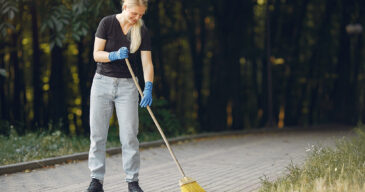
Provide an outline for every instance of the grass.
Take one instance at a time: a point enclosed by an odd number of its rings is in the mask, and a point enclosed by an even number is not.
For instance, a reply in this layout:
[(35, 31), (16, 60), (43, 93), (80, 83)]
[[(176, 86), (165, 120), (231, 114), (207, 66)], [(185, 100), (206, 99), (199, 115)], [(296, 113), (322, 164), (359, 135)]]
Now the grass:
[[(59, 131), (62, 125), (57, 124), (49, 124), (49, 127), (40, 130), (50, 130), (48, 131), (41, 131), (34, 133), (28, 133), (20, 135), (16, 132), (21, 130), (22, 126), (11, 125), (9, 122), (0, 120), (0, 165), (4, 165), (35, 160), (81, 152), (87, 152), (89, 149), (90, 141), (88, 137), (82, 136), (68, 136)], [(154, 109), (156, 117), (161, 125), (167, 137), (171, 138), (184, 135), (189, 135), (197, 133), (193, 127), (191, 122), (184, 122), (184, 125), (191, 125), (186, 128), (184, 128), (180, 120), (170, 111), (168, 109), (169, 104), (164, 100), (159, 100), (154, 101)], [(159, 140), (161, 137), (154, 124), (147, 110), (139, 108), (139, 133), (138, 137), (140, 142)], [(120, 147), (119, 135), (117, 125), (110, 125), (106, 147)]]
[(360, 126), (355, 129), (357, 136), (350, 140), (341, 139), (336, 144), (336, 148), (325, 148), (314, 146), (307, 150), (311, 152), (308, 158), (301, 167), (292, 164), (288, 166), (288, 174), (274, 181), (271, 181), (267, 178), (263, 179), (262, 184), (262, 188), (258, 191), (263, 192), (348, 192), (365, 192), (365, 126)]
[[(87, 152), (89, 149), (90, 141), (88, 137), (78, 136), (68, 136), (59, 131), (35, 133), (28, 133), (22, 136), (18, 135), (14, 129), (12, 128), (8, 137), (0, 135), (0, 165), (4, 165), (41, 159), (82, 152)], [(118, 131), (117, 127), (111, 127), (109, 130), (108, 138), (106, 148), (120, 146)], [(147, 132), (139, 135), (140, 142), (147, 141), (156, 140), (161, 138), (157, 132)]]

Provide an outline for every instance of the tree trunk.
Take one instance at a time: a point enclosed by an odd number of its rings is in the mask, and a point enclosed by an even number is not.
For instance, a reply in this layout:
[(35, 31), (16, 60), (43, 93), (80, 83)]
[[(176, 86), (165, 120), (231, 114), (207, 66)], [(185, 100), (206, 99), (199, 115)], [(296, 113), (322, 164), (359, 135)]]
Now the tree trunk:
[(44, 107), (43, 98), (42, 84), (41, 77), (41, 68), (42, 68), (40, 60), (40, 51), (38, 33), (38, 26), (37, 9), (37, 5), (35, 0), (32, 0), (30, 8), (31, 8), (32, 21), (32, 25), (33, 55), (33, 72), (32, 76), (33, 80), (32, 85), (33, 83), (33, 110), (34, 116), (32, 124), (32, 128), (33, 130), (37, 128), (37, 127), (41, 127), (45, 125), (43, 114), (44, 114), (43, 105)]
[[(205, 51), (205, 38), (206, 32), (204, 19), (206, 16), (206, 12), (205, 8), (199, 10), (199, 12), (193, 8), (188, 6), (186, 1), (182, 1), (182, 7), (181, 12), (185, 19), (187, 26), (187, 32), (189, 41), (190, 53), (192, 58), (193, 66), (194, 87), (194, 91), (196, 95), (197, 107), (197, 115), (197, 120), (199, 123), (201, 128), (205, 128), (203, 117), (205, 113), (205, 107), (203, 104), (202, 90), (203, 78), (203, 59)], [(196, 34), (196, 31), (199, 31), (199, 34)], [(189, 14), (186, 12), (189, 11)]]
[(207, 129), (211, 131), (216, 131), (223, 130), (227, 129), (227, 117), (228, 89), (227, 84), (230, 84), (227, 80), (228, 73), (227, 68), (228, 61), (225, 61), (224, 56), (224, 51), (228, 48), (224, 46), (227, 44), (221, 44), (224, 40), (223, 32), (219, 30), (230, 30), (224, 28), (224, 22), (229, 18), (223, 18), (225, 9), (222, 2), (218, 0), (214, 2), (214, 14), (216, 26), (215, 29), (215, 36), (219, 39), (216, 44), (211, 62), (210, 75), (210, 94), (208, 98), (208, 104), (207, 109), (208, 113), (205, 125), (207, 125)]
[(24, 92), (25, 90), (23, 78), (24, 76), (23, 71), (23, 67), (19, 60), (18, 55), (18, 37), (19, 39), (18, 31), (14, 31), (11, 35), (11, 42), (12, 40), (11, 46), (13, 49), (10, 54), (10, 61), (12, 68), (13, 66), (14, 77), (13, 90), (12, 110), (12, 116), (11, 118), (13, 122), (16, 126), (15, 127), (17, 131), (19, 134), (23, 134), (25, 131), (23, 126), (25, 121), (24, 106), (25, 105), (24, 100)]
[[(232, 26), (232, 35), (227, 35), (228, 41), (227, 50), (229, 54), (228, 57), (231, 61), (227, 60), (231, 63), (230, 69), (231, 85), (229, 92), (232, 92), (231, 101), (232, 99), (232, 129), (237, 130), (247, 128), (243, 125), (249, 125), (249, 122), (244, 123), (244, 107), (247, 107), (248, 96), (244, 93), (247, 88), (247, 82), (242, 81), (243, 78), (241, 72), (242, 70), (240, 61), (241, 57), (247, 56), (247, 52), (249, 52), (252, 48), (250, 47), (252, 35), (250, 31), (253, 23), (252, 19), (253, 11), (253, 1), (240, 1), (237, 7), (234, 3), (227, 11), (234, 10), (232, 11), (236, 12), (231, 15), (231, 19), (236, 22)], [(248, 63), (245, 64), (247, 67)]]
[(64, 63), (62, 54), (63, 50), (62, 48), (55, 45), (51, 51), (51, 66), (50, 89), (50, 106), (49, 104), (50, 109), (48, 110), (50, 113), (50, 118), (54, 126), (61, 129), (64, 133), (69, 134), (69, 129), (68, 125), (66, 97), (67, 96), (65, 86), (65, 82), (63, 81), (64, 77), (64, 69), (63, 67)]
[(334, 104), (335, 108), (333, 116), (333, 120), (340, 123), (350, 123), (349, 118), (354, 115), (348, 105), (349, 99), (353, 98), (350, 96), (351, 92), (350, 87), (352, 86), (350, 83), (350, 78), (352, 65), (350, 59), (350, 40), (349, 35), (345, 32), (346, 25), (350, 24), (351, 18), (351, 14), (349, 10), (351, 11), (352, 3), (348, 1), (342, 0), (340, 6), (342, 10), (341, 14), (340, 35), (340, 43), (338, 53), (338, 62), (337, 71), (338, 77), (335, 83), (335, 87), (333, 96), (334, 100)]
[(292, 31), (290, 41), (290, 45), (286, 52), (287, 52), (287, 70), (290, 72), (287, 78), (287, 85), (285, 89), (285, 96), (283, 100), (285, 101), (285, 114), (284, 118), (285, 124), (289, 126), (298, 124), (299, 116), (300, 118), (301, 105), (298, 101), (297, 94), (298, 90), (296, 89), (297, 85), (296, 83), (297, 81), (296, 77), (298, 72), (297, 66), (299, 63), (300, 49), (298, 45), (300, 38), (302, 34), (303, 23), (306, 15), (307, 9), (308, 3), (309, 5), (309, 0), (304, 0), (304, 2), (298, 1), (292, 1), (295, 2), (293, 14), (296, 15), (288, 15), (292, 18), (290, 21), (282, 31), (286, 31), (287, 30)]
[(157, 98), (162, 97), (167, 100), (170, 100), (170, 89), (169, 85), (166, 80), (165, 64), (163, 55), (162, 54), (163, 46), (161, 42), (163, 39), (161, 36), (161, 27), (159, 11), (158, 12), (159, 1), (150, 4), (151, 8), (150, 9), (155, 11), (150, 12), (151, 16), (146, 19), (150, 18), (149, 21), (150, 34), (153, 30), (155, 32), (151, 37), (153, 49), (154, 50), (152, 55), (154, 59), (154, 63), (157, 83), (155, 94), (156, 93)]
[(217, 53), (212, 56), (210, 75), (211, 82), (210, 83), (210, 94), (208, 98), (207, 114), (204, 125), (208, 126), (203, 128), (206, 130), (213, 131), (225, 130), (227, 126), (226, 119), (227, 121), (226, 105), (227, 107), (227, 96), (226, 94), (228, 90), (226, 89), (225, 84), (223, 79), (224, 75), (224, 70), (222, 64), (222, 59), (218, 59), (218, 55)]
[[(365, 121), (365, 78), (361, 78), (363, 79), (358, 79), (359, 91), (358, 96), (359, 106), (358, 104), (359, 110), (359, 122), (364, 123)], [(365, 65), (364, 63), (365, 59), (363, 54), (360, 53), (363, 53), (364, 51), (364, 38), (362, 37), (361, 36), (358, 42), (360, 47), (359, 50), (359, 59), (358, 63), (360, 64), (360, 68), (359, 72), (363, 77), (365, 74)], [(359, 23), (362, 25), (363, 29), (362, 35), (364, 34), (365, 22), (365, 10), (363, 9), (359, 9)], [(365, 1), (360, 1), (359, 6), (359, 8), (365, 7)]]
[(274, 124), (273, 109), (273, 103), (272, 84), (272, 78), (271, 61), (270, 56), (271, 58), (271, 45), (270, 43), (271, 39), (270, 20), (270, 12), (269, 8), (270, 4), (270, 0), (266, 1), (266, 27), (265, 25), (266, 31), (265, 45), (266, 47), (266, 61), (264, 65), (266, 64), (266, 69), (267, 81), (267, 87), (264, 87), (264, 89), (267, 89), (267, 119), (266, 126), (269, 127), (273, 127), (275, 123)]
[[(228, 4), (223, 1), (217, 1), (214, 5), (214, 13), (216, 26), (215, 30), (217, 38), (218, 44), (215, 48), (215, 53), (212, 59), (211, 75), (210, 90), (211, 94), (208, 101), (209, 121), (210, 127), (212, 130), (237, 129), (241, 129), (243, 124), (242, 95), (241, 90), (240, 65), (239, 60), (244, 42), (242, 37), (244, 32), (244, 26), (242, 26), (244, 22), (242, 7), (246, 6), (240, 1), (241, 4)], [(233, 24), (226, 20), (238, 22)]]
[[(5, 86), (10, 84), (8, 83), (6, 83), (8, 77), (0, 76), (0, 121), (1, 119), (5, 120), (9, 120), (10, 117), (9, 116), (10, 113), (7, 100), (9, 94), (7, 90), (7, 86)], [(0, 69), (2, 69), (6, 70), (4, 59), (4, 55), (5, 55), (3, 51), (1, 51), (0, 54)], [(1, 44), (0, 42), (0, 50), (4, 50), (5, 46), (3, 41)], [(8, 71), (5, 72), (9, 73)]]
[[(357, 48), (356, 47), (355, 62), (359, 65), (358, 74), (356, 75), (360, 75), (364, 77), (365, 74), (364, 55), (360, 53), (364, 53), (364, 37), (363, 37), (365, 25), (365, 10), (360, 8), (365, 7), (365, 1), (360, 1), (358, 8), (359, 14), (358, 23), (360, 23), (361, 24), (363, 28), (363, 32), (362, 33), (358, 35)], [(355, 88), (356, 92), (356, 98), (357, 104), (356, 102), (358, 118), (357, 119), (357, 123), (364, 123), (365, 121), (365, 108), (364, 101), (365, 95), (364, 97), (365, 91), (365, 78), (356, 78), (357, 82), (355, 83), (357, 84)]]
[[(76, 124), (75, 123), (76, 128), (76, 132), (79, 136), (82, 133), (89, 132), (89, 107), (88, 103), (89, 99), (89, 90), (87, 86), (88, 81), (87, 76), (87, 67), (85, 67), (85, 63), (83, 59), (82, 54), (84, 53), (84, 49), (83, 38), (81, 38), (81, 39), (77, 44), (78, 48), (77, 63), (79, 80), (79, 84), (81, 97), (81, 112), (82, 110), (81, 117), (82, 124), (81, 126), (82, 130), (78, 129)], [(75, 114), (75, 118), (77, 117)]]
[[(251, 74), (252, 72), (252, 80), (251, 78), (252, 83), (253, 91), (256, 98), (255, 100), (256, 106), (252, 113), (250, 111), (250, 116), (253, 121), (252, 120), (251, 126), (254, 127), (260, 127), (262, 124), (262, 112), (261, 112), (263, 107), (262, 100), (262, 96), (261, 92), (259, 88), (258, 75), (259, 72), (257, 64), (258, 66), (258, 64), (256, 61), (257, 57), (256, 56), (252, 56), (252, 69)], [(254, 42), (251, 42), (251, 44), (254, 48)]]
[(308, 121), (309, 125), (315, 124), (320, 119), (316, 119), (318, 112), (319, 114), (318, 100), (320, 96), (319, 88), (321, 87), (321, 77), (324, 74), (321, 74), (321, 70), (327, 68), (331, 62), (331, 60), (326, 60), (332, 56), (325, 54), (329, 52), (328, 51), (330, 46), (329, 46), (331, 42), (330, 29), (331, 22), (329, 22), (334, 10), (335, 10), (336, 6), (337, 5), (330, 0), (325, 1), (326, 9), (324, 15), (320, 24), (319, 25), (318, 34), (316, 38), (316, 43), (313, 48), (312, 47), (313, 52), (312, 56), (309, 61), (309, 72), (307, 77), (307, 81), (306, 90), (307, 94), (302, 95), (308, 95), (309, 104), (308, 117)]
[[(87, 66), (84, 70), (83, 73), (85, 76), (85, 83), (84, 81), (87, 91), (87, 99), (85, 95), (85, 100), (87, 107), (86, 112), (84, 111), (81, 112), (86, 115), (85, 119), (87, 118), (88, 120), (87, 125), (89, 126), (87, 127), (83, 124), (84, 129), (84, 133), (82, 133), (86, 136), (89, 136), (90, 132), (89, 121), (89, 113), (90, 107), (89, 109), (90, 99), (89, 101), (91, 88), (93, 77), (95, 73), (96, 64), (94, 60), (93, 55), (94, 40), (93, 37), (91, 41), (88, 41), (87, 47), (89, 47), (87, 51), (88, 51)], [(95, 34), (96, 31), (92, 31), (92, 34)], [(81, 79), (80, 82), (81, 84)]]

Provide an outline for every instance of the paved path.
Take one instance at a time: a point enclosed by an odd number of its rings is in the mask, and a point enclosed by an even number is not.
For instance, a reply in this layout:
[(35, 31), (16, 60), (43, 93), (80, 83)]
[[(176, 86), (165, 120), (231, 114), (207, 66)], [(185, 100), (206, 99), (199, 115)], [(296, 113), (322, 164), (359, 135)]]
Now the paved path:
[[(265, 175), (272, 179), (284, 174), (291, 161), (298, 165), (303, 162), (307, 154), (306, 150), (312, 145), (320, 144), (324, 146), (334, 146), (334, 140), (350, 135), (348, 131), (317, 131), (315, 132), (297, 132), (241, 135), (199, 139), (173, 145), (172, 147), (187, 175), (197, 180), (200, 185), (208, 192), (237, 192), (256, 191), (260, 185), (260, 179)], [(81, 192), (89, 185), (89, 172), (86, 161), (82, 161), (48, 168), (35, 170), (28, 173), (18, 173), (0, 176), (0, 192), (34, 191), (39, 192), (47, 191), (58, 192)], [(177, 192), (181, 190), (178, 184), (180, 175), (166, 148), (161, 146), (156, 148), (145, 149), (141, 150), (141, 160), (140, 183), (145, 192)], [(104, 183), (104, 192), (126, 191), (127, 186), (123, 180), (124, 176), (121, 163), (121, 155), (115, 155), (107, 158), (107, 172)]]

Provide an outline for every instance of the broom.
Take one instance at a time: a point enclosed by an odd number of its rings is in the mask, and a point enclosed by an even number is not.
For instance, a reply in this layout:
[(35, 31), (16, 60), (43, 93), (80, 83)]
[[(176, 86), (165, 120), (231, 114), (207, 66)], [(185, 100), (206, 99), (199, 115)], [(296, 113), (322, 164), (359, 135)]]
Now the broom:
[[(148, 106), (147, 105), (147, 109), (156, 126), (162, 137), (169, 151), (179, 170), (183, 178), (179, 180), (179, 184), (181, 188), (181, 192), (205, 192), (205, 191), (196, 181), (189, 177), (186, 177), (184, 172), (181, 167), (181, 166), (171, 148), (167, 139), (166, 138), (164, 133), (161, 128), (152, 111), (150, 107)], [(128, 59), (125, 59), (126, 63), (131, 74), (134, 82), (137, 88), (139, 93), (142, 99), (143, 97), (143, 93), (137, 81)]]

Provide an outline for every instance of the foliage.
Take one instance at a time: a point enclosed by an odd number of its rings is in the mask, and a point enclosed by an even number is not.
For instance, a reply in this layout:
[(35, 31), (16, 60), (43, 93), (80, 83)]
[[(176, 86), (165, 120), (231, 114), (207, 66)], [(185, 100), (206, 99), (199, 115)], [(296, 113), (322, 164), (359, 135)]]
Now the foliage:
[(71, 5), (67, 4), (55, 4), (57, 5), (50, 4), (52, 10), (44, 12), (44, 18), (40, 29), (42, 33), (45, 33), (47, 29), (50, 31), (50, 45), (51, 49), (56, 45), (60, 47), (64, 47), (64, 42), (70, 37), (77, 42), (83, 37), (87, 35), (93, 30), (89, 28), (94, 26), (90, 23), (90, 19), (100, 14), (100, 9), (104, 1), (77, 0), (79, 1), (74, 1)]
[[(169, 107), (168, 101), (155, 99), (151, 108), (156, 118), (162, 129), (167, 137), (175, 137), (180, 135), (191, 134), (187, 130), (182, 127), (182, 124), (178, 118), (168, 109), (168, 105)], [(139, 108), (140, 128), (140, 138), (143, 140), (152, 140), (161, 139), (160, 133), (158, 131), (149, 113), (146, 108)]]
[(0, 10), (1, 10), (0, 14), (0, 18), (2, 22), (0, 24), (0, 34), (4, 37), (6, 36), (7, 30), (8, 29), (14, 29), (14, 25), (8, 21), (11, 20), (16, 16), (14, 15), (18, 12), (18, 8), (16, 6), (16, 2), (18, 1), (8, 0), (0, 0)]
[(287, 175), (272, 182), (267, 178), (263, 182), (263, 187), (259, 190), (262, 192), (285, 192), (289, 191), (292, 192), (296, 191), (309, 192), (315, 191), (319, 192), (352, 191), (364, 191), (365, 189), (365, 139), (365, 126), (361, 126), (357, 128), (356, 127), (357, 137), (351, 140), (339, 140), (336, 146), (336, 149), (326, 148), (315, 146), (309, 149), (311, 153), (309, 157), (301, 168), (292, 164), (288, 167), (288, 173)]
[(66, 31), (66, 26), (70, 24), (71, 13), (69, 9), (64, 5), (60, 5), (56, 7), (53, 7), (49, 13), (49, 15), (46, 15), (45, 20), (44, 20), (40, 29), (44, 33), (46, 29), (50, 29), (50, 38), (51, 40), (50, 45), (51, 49), (56, 45), (60, 47), (62, 47), (63, 41), (65, 40), (66, 36), (65, 37)]

